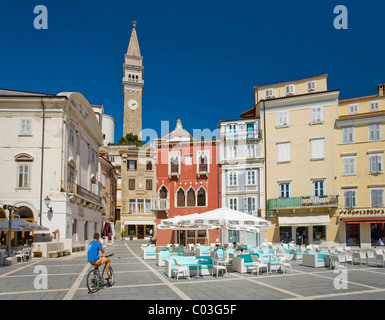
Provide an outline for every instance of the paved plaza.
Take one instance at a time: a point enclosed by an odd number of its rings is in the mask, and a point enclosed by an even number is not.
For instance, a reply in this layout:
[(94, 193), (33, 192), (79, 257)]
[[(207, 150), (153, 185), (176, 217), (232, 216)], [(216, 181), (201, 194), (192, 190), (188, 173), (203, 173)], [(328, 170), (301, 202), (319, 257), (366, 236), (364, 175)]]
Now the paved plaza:
[[(31, 261), (10, 266), (0, 266), (0, 299), (5, 300), (161, 300), (235, 300), (303, 300), (307, 299), (316, 300), (372, 300), (385, 299), (385, 269), (381, 267), (375, 267), (363, 265), (347, 266), (347, 283), (340, 281), (344, 274), (327, 268), (314, 268), (302, 266), (300, 262), (292, 262), (293, 274), (273, 273), (269, 275), (263, 273), (258, 276), (254, 274), (242, 274), (230, 271), (231, 266), (227, 277), (220, 276), (216, 278), (211, 276), (205, 276), (197, 279), (192, 276), (190, 280), (182, 278), (178, 280), (166, 276), (163, 271), (165, 267), (158, 267), (153, 259), (144, 261), (141, 257), (141, 245), (145, 241), (115, 241), (114, 245), (109, 245), (106, 250), (106, 254), (113, 253), (112, 262), (116, 280), (113, 287), (106, 287), (93, 294), (89, 294), (86, 285), (86, 276), (91, 267), (86, 262), (86, 251), (79, 252), (67, 257), (44, 259), (33, 258)], [(42, 276), (41, 270), (46, 270), (48, 275), (46, 285), (38, 278)]]

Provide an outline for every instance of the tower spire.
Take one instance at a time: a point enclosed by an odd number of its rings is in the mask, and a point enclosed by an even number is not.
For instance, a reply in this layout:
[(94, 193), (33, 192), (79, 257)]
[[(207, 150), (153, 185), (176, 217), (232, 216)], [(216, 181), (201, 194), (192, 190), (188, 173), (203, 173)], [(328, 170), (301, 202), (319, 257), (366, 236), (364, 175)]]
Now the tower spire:
[(130, 39), (129, 46), (127, 51), (127, 55), (140, 57), (141, 56), (140, 51), (138, 39), (136, 31), (136, 25), (137, 23), (135, 19), (133, 22), (132, 20), (133, 28)]

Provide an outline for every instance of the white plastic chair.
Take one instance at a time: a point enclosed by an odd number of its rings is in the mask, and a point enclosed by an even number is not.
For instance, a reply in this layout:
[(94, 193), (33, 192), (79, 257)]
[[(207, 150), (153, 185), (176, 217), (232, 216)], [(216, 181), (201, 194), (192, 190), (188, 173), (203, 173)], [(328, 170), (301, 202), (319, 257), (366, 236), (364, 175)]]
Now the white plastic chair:
[(368, 266), (370, 262), (375, 262), (376, 259), (375, 254), (375, 250), (370, 249), (366, 251), (366, 262)]
[(216, 271), (216, 278), (218, 278), (218, 274), (220, 270), (221, 271), (227, 275), (225, 276), (228, 276), (227, 271), (226, 263), (228, 261), (220, 259), (222, 260), (213, 260), (212, 271), (212, 276), (214, 276), (214, 268)]
[(251, 274), (253, 274), (254, 270), (259, 276), (259, 269), (262, 268), (266, 268), (266, 269), (268, 273), (268, 264), (262, 261), (255, 255), (250, 255), (254, 263), (255, 261), (255, 263), (252, 269)]
[(331, 255), (331, 267), (335, 269), (341, 267), (341, 263), (340, 258), (338, 255)]
[[(176, 277), (177, 281), (179, 279), (179, 275), (180, 273), (184, 276), (190, 280), (190, 277), (189, 268), (187, 264), (183, 264), (179, 263), (175, 258), (173, 259), (176, 266), (176, 269), (173, 271), (176, 273)], [(199, 270), (196, 271), (199, 272)]]
[(14, 254), (17, 259), (18, 262), (19, 260), (20, 258), (20, 262), (24, 262), (25, 260), (25, 253), (23, 252), (24, 250), (24, 249), (20, 251), (15, 251)]
[(353, 254), (353, 263), (358, 261), (360, 265), (361, 263), (362, 265), (362, 262), (366, 260), (366, 256), (364, 251), (360, 250), (358, 251), (354, 251)]
[(352, 252), (348, 251), (346, 251), (345, 254), (345, 264), (347, 263), (351, 263), (349, 264), (353, 265), (353, 256)]
[[(291, 263), (287, 262), (291, 260), (292, 259), (286, 259), (286, 257), (278, 257), (278, 260), (277, 265), (282, 267), (282, 270), (285, 274), (286, 272), (286, 268), (290, 268), (291, 273), (293, 273)], [(289, 256), (288, 253), (287, 255)]]
[(378, 267), (378, 264), (383, 265), (381, 266), (385, 268), (385, 255), (383, 254), (377, 254), (376, 257), (376, 264)]

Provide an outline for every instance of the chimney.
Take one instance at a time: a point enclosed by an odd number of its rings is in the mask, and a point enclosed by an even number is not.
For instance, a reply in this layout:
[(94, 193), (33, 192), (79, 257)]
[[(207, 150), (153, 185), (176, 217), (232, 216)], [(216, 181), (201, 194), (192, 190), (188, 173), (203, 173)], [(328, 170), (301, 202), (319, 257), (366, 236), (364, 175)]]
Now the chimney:
[(384, 96), (385, 92), (385, 84), (380, 84), (382, 85), (378, 85), (378, 95), (380, 96)]

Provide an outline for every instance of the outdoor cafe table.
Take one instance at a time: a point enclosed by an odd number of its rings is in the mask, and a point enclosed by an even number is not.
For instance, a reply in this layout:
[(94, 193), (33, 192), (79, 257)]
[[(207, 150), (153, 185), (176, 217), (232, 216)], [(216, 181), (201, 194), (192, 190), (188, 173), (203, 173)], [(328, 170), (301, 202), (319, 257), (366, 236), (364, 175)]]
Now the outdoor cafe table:
[(271, 270), (271, 260), (274, 256), (275, 258), (275, 255), (265, 255), (263, 256), (269, 258), (268, 264), (268, 268), (267, 275), (271, 274), (272, 273)]
[(197, 261), (197, 275), (195, 277), (196, 279), (200, 278), (199, 273), (199, 263), (200, 261), (204, 261), (207, 260), (202, 258), (200, 259), (194, 259), (194, 261)]

